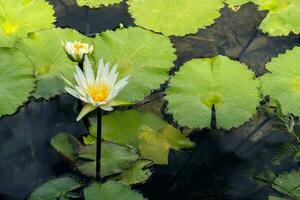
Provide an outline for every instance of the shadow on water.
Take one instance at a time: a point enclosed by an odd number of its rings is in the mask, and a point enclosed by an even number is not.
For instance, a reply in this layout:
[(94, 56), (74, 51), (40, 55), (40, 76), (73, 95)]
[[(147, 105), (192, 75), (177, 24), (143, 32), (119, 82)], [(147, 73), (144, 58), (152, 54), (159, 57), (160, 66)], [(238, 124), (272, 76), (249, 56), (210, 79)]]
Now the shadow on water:
[[(275, 149), (282, 143), (290, 139), (285, 132), (274, 128), (274, 122), (266, 117), (264, 113), (259, 112), (252, 120), (241, 127), (228, 132), (204, 130), (195, 132), (191, 137), (197, 145), (193, 151), (171, 151), (168, 166), (158, 166), (153, 168), (154, 175), (146, 184), (135, 187), (151, 200), (161, 200), (238, 199), (265, 199), (272, 190), (265, 186), (260, 186), (252, 177), (267, 169), (271, 168), (270, 161)], [(51, 178), (70, 171), (67, 164), (54, 152), (49, 143), (52, 136), (61, 131), (69, 132), (77, 136), (86, 131), (81, 123), (74, 122), (77, 115), (76, 108), (76, 100), (68, 96), (61, 96), (49, 101), (38, 102), (32, 101), (21, 108), (19, 113), (0, 119), (0, 199), (16, 200), (23, 200), (35, 186)], [(176, 48), (177, 60), (173, 71), (177, 70), (184, 63), (194, 58), (210, 57), (218, 55), (225, 55), (245, 63), (259, 75), (265, 73), (264, 66), (271, 58), (299, 44), (299, 35), (292, 35), (285, 37), (269, 37), (256, 29), (266, 14), (265, 12), (258, 11), (254, 4), (246, 4), (236, 13), (225, 7), (222, 11), (222, 15), (212, 26), (193, 34), (182, 37), (171, 37), (171, 40)], [(57, 19), (56, 26), (72, 28), (90, 36), (106, 30), (115, 30), (121, 22), (125, 27), (133, 25), (133, 20), (127, 11), (127, 4), (124, 2), (120, 4), (100, 9), (79, 8), (73, 0), (48, 0), (55, 7)], [(275, 172), (296, 168), (295, 163), (287, 161), (282, 165), (273, 168)]]
[(57, 132), (69, 132), (77, 136), (86, 131), (82, 124), (75, 121), (77, 114), (75, 111), (76, 107), (76, 100), (69, 96), (62, 96), (46, 102), (31, 102), (22, 108), (18, 113), (13, 116), (8, 116), (1, 119), (0, 124), (0, 170), (1, 174), (0, 183), (0, 195), (11, 197), (7, 199), (24, 199), (32, 190), (36, 186), (51, 178), (66, 172), (70, 171), (67, 164), (63, 161), (50, 145), (50, 140)]

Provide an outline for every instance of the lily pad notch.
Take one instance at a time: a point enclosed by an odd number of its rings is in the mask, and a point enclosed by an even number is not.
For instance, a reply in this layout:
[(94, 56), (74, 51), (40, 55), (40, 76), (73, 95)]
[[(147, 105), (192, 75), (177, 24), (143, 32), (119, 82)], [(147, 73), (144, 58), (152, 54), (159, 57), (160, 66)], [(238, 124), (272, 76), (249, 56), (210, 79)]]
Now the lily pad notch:
[(166, 99), (168, 102), (167, 110), (171, 113), (176, 121), (182, 126), (186, 126), (190, 128), (209, 128), (211, 124), (213, 106), (215, 108), (216, 128), (230, 129), (241, 125), (250, 119), (256, 112), (256, 108), (259, 104), (261, 98), (259, 90), (260, 83), (255, 79), (255, 75), (252, 71), (248, 70), (247, 66), (223, 56), (218, 56), (211, 58), (195, 59), (184, 64), (171, 80), (166, 92)]

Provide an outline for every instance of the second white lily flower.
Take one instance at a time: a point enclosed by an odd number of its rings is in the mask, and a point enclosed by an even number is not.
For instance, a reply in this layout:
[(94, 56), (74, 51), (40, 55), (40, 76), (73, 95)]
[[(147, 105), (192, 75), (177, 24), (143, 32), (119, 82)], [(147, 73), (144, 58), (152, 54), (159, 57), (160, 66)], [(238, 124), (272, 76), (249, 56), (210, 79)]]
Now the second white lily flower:
[(64, 43), (62, 43), (64, 48), (66, 52), (70, 58), (72, 60), (76, 62), (82, 62), (84, 58), (85, 55), (90, 55), (93, 53), (94, 47), (93, 45), (89, 45), (89, 44), (76, 41), (73, 42), (67, 41)]

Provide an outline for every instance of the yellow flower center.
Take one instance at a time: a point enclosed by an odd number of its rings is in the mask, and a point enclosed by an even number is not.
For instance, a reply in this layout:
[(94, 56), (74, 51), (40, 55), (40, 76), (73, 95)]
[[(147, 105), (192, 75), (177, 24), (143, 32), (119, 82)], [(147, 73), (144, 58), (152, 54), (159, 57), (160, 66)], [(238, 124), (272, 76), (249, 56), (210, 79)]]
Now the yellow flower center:
[(7, 23), (6, 21), (3, 25), (3, 29), (4, 33), (8, 35), (12, 35), (13, 34), (17, 31), (18, 27), (17, 25), (7, 21)]
[(102, 84), (98, 85), (93, 85), (89, 87), (89, 94), (95, 102), (101, 102), (107, 99), (109, 95), (110, 91), (110, 89), (109, 85), (105, 84)]
[(82, 43), (75, 43), (74, 46), (74, 48), (77, 54), (79, 54), (81, 49), (85, 47), (84, 46)]

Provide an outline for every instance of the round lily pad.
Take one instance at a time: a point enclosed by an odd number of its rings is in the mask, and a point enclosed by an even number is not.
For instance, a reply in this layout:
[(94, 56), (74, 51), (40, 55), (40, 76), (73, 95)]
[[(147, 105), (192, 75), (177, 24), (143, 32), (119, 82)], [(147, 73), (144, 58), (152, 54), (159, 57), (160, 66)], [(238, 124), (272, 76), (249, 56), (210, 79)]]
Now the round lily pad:
[(25, 102), (26, 102), (31, 93), (34, 89), (34, 83), (35, 79), (33, 75), (33, 65), (31, 61), (25, 57), (25, 55), (18, 51), (14, 49), (8, 49), (0, 49), (0, 83), (1, 81), (0, 88), (0, 116), (8, 114), (13, 114), (17, 109), (20, 106)]
[(249, 1), (243, 0), (227, 0), (226, 3), (233, 5), (240, 5), (247, 2), (252, 2), (258, 5), (260, 10), (267, 10), (268, 14), (267, 15), (260, 25), (260, 29), (265, 32), (272, 36), (286, 36), (292, 33), (296, 34), (300, 33), (300, 20), (299, 22), (300, 14), (299, 10), (300, 8), (300, 0), (247, 0)]
[(254, 73), (246, 68), (247, 66), (223, 56), (218, 56), (213, 58), (201, 59), (195, 59), (185, 64), (175, 76), (171, 79), (166, 98), (168, 102), (168, 111), (173, 114), (174, 119), (177, 120), (180, 125), (192, 128), (202, 128), (209, 127), (211, 122), (211, 114), (213, 105), (215, 105), (217, 126), (220, 128), (228, 129), (239, 126), (251, 118), (252, 115), (256, 113), (256, 108), (259, 104), (260, 96), (258, 91), (259, 83), (255, 78)]
[(25, 54), (32, 60), (35, 66), (35, 75), (37, 78), (37, 83), (36, 90), (34, 94), (35, 98), (43, 98), (47, 99), (56, 95), (60, 94), (64, 92), (64, 84), (60, 77), (61, 73), (62, 74), (72, 81), (75, 70), (76, 63), (71, 61), (68, 57), (64, 50), (62, 46), (62, 42), (75, 40), (80, 41), (84, 41), (88, 39), (75, 30), (68, 29), (54, 28), (36, 32), (30, 34), (28, 38), (23, 39), (15, 46)]
[(130, 74), (129, 82), (122, 92), (117, 96), (121, 99), (132, 102), (134, 101), (143, 100), (146, 95), (150, 94), (153, 89), (158, 89), (162, 83), (167, 80), (169, 76), (168, 73), (173, 64), (173, 62), (176, 58), (175, 53), (174, 55), (175, 50), (168, 38), (137, 27), (134, 28), (122, 29), (115, 31), (107, 31), (96, 37), (95, 44), (96, 48), (95, 49), (94, 55), (97, 60), (104, 58), (105, 62), (109, 62), (112, 64), (118, 64), (118, 70), (121, 78)]
[(52, 6), (48, 2), (41, 0), (0, 0), (0, 47), (10, 47), (14, 46), (15, 42), (21, 38), (26, 36), (28, 32), (33, 32), (37, 31), (41, 29), (54, 27), (53, 23), (55, 22), (54, 11)]
[(300, 99), (300, 65), (297, 61), (300, 56), (300, 47), (296, 47), (292, 50), (288, 51), (284, 54), (280, 55), (276, 58), (273, 58), (266, 66), (267, 70), (270, 72), (261, 77), (262, 83), (262, 87), (264, 95), (270, 95), (271, 100), (279, 102), (283, 114), (287, 114), (291, 113), (300, 116), (300, 107), (299, 103)]
[(214, 23), (214, 20), (220, 16), (220, 10), (224, 5), (222, 0), (178, 0), (128, 0), (129, 7), (129, 11), (135, 20), (135, 23), (138, 25), (157, 32), (160, 32), (168, 36), (173, 35), (184, 35), (190, 33), (195, 33), (198, 29), (203, 28), (210, 25)]
[(123, 1), (121, 0), (76, 0), (77, 4), (82, 7), (82, 6), (86, 6), (92, 8), (98, 8), (102, 6), (108, 6), (113, 4), (120, 3)]

